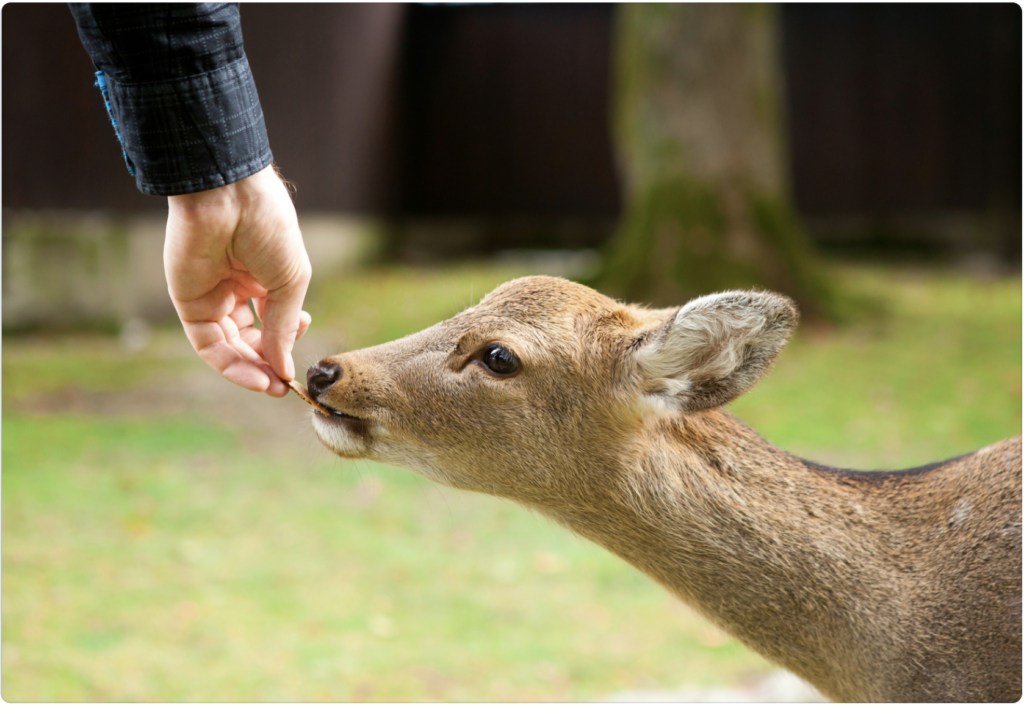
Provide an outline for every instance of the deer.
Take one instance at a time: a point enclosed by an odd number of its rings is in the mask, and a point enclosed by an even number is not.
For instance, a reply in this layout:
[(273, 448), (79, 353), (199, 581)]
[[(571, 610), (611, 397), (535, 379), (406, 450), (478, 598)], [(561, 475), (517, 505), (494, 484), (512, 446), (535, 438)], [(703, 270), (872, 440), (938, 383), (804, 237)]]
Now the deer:
[(727, 291), (697, 298), (679, 307), (659, 309), (619, 302), (576, 282), (534, 275), (502, 284), (470, 309), (403, 339), (325, 358), (307, 369), (307, 388), (293, 384), (312, 406), (312, 424), (320, 441), (341, 458), (368, 459), (404, 468), (442, 485), (514, 500), (618, 555), (748, 647), (805, 680), (835, 702), (1018, 701), (1021, 697), (1021, 436), (955, 458), (899, 471), (859, 471), (827, 467), (792, 455), (772, 445), (723, 408), (758, 382), (788, 341), (799, 317), (791, 299), (768, 291)]

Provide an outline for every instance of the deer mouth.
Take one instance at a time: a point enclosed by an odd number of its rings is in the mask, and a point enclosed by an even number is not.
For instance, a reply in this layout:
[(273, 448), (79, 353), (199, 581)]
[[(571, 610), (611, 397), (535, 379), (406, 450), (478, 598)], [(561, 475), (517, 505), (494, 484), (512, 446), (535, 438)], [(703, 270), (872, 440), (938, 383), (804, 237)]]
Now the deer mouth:
[(326, 418), (336, 418), (347, 419), (355, 421), (364, 421), (366, 420), (338, 410), (317, 400), (310, 395), (306, 387), (296, 380), (291, 380), (287, 384), (297, 395), (311, 406), (315, 413)]
[(353, 432), (361, 435), (365, 434), (370, 424), (369, 420), (343, 412), (313, 398), (309, 393), (306, 387), (296, 380), (292, 380), (286, 384), (301, 398), (311, 406), (315, 414), (330, 423), (338, 423)]

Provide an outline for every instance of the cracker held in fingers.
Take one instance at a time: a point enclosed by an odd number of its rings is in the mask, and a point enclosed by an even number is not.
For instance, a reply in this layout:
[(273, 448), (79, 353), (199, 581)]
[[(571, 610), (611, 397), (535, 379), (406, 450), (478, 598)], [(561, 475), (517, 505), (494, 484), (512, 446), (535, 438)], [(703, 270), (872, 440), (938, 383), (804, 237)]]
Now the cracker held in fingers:
[(331, 411), (320, 404), (310, 395), (305, 385), (294, 379), (285, 383), (301, 398), (313, 407), (316, 412), (326, 416), (331, 416)]

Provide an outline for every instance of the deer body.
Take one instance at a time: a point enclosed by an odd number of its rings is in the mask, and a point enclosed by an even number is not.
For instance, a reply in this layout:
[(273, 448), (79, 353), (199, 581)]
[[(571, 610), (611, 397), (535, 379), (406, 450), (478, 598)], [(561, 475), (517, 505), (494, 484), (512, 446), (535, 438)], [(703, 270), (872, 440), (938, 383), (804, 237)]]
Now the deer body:
[(797, 320), (789, 299), (764, 292), (730, 292), (700, 298), (678, 309), (651, 310), (624, 305), (571, 282), (545, 276), (511, 281), (453, 319), (393, 343), (328, 358), (309, 370), (309, 387), (328, 415), (316, 414), (313, 423), (323, 443), (343, 457), (365, 457), (400, 466), (447, 485), (509, 498), (534, 508), (625, 559), (762, 655), (795, 672), (832, 699), (844, 701), (1015, 701), (1021, 697), (1021, 439), (1017, 437), (933, 466), (899, 472), (865, 473), (820, 467), (777, 449), (719, 407), (753, 386), (785, 344)]

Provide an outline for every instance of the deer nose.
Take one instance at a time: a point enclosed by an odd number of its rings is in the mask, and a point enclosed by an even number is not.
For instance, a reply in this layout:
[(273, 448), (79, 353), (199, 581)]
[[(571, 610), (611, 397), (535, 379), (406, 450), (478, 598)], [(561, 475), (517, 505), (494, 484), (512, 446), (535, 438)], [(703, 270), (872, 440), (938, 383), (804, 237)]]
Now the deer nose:
[(332, 362), (322, 361), (311, 366), (307, 371), (307, 387), (311, 395), (316, 399), (325, 392), (342, 377), (342, 368), (337, 364)]

